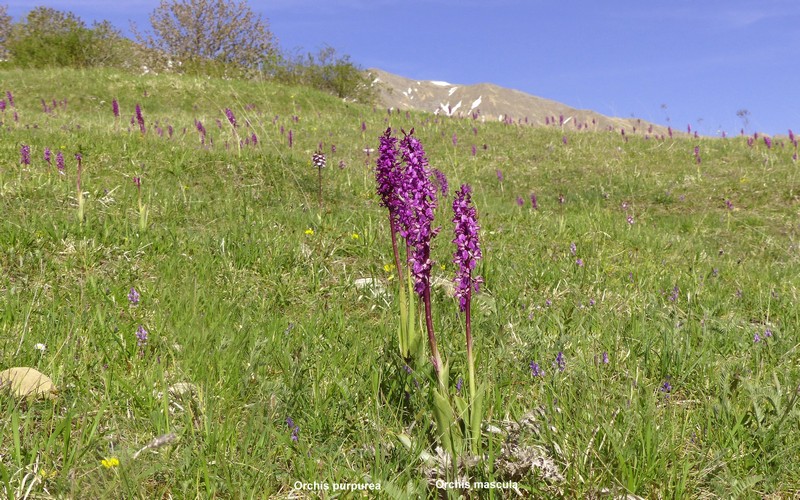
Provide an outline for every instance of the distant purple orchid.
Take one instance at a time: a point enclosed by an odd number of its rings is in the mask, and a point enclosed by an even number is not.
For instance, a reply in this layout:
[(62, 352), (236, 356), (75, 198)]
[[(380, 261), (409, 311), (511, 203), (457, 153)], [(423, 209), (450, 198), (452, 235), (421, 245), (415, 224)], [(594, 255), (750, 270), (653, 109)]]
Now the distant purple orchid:
[(136, 120), (138, 124), (140, 131), (143, 135), (146, 132), (145, 123), (142, 112), (141, 106), (137, 103), (135, 107), (135, 112)]
[(237, 126), (237, 121), (232, 110), (230, 108), (226, 108), (225, 110), (225, 114), (232, 127), (236, 128)]
[(130, 304), (133, 305), (138, 305), (138, 304), (140, 300), (140, 295), (137, 290), (133, 287), (131, 287), (128, 296), (127, 296)]
[(299, 441), (299, 426), (297, 426), (291, 417), (287, 417), (286, 422), (291, 432), (291, 440), (295, 442)]
[(560, 372), (564, 371), (566, 367), (566, 362), (562, 351), (559, 351), (554, 362), (553, 361), (553, 366), (557, 368)]
[(195, 124), (196, 128), (200, 135), (201, 144), (205, 144), (206, 139), (206, 135), (207, 133), (205, 128), (201, 121), (197, 120), (196, 120)]
[(29, 145), (25, 145), (23, 144), (20, 149), (20, 163), (24, 165), (30, 165), (31, 161), (30, 154), (30, 147)]
[(137, 345), (140, 347), (144, 346), (148, 340), (148, 335), (149, 333), (141, 324), (136, 331)]
[(112, 101), (112, 111), (114, 115), (115, 119), (120, 117), (120, 113), (119, 104), (116, 98), (115, 97)]
[(444, 173), (437, 169), (433, 169), (434, 179), (439, 189), (439, 191), (443, 197), (447, 197), (449, 193), (449, 186), (447, 178)]
[(320, 151), (316, 151), (312, 156), (312, 162), (315, 168), (321, 169), (325, 168), (326, 164), (326, 158), (324, 154)]
[(530, 196), (531, 204), (533, 209), (537, 209), (539, 208), (538, 205), (537, 197), (535, 193), (531, 193)]
[(63, 154), (60, 150), (56, 154), (56, 165), (58, 170), (60, 174), (65, 174), (65, 166)]

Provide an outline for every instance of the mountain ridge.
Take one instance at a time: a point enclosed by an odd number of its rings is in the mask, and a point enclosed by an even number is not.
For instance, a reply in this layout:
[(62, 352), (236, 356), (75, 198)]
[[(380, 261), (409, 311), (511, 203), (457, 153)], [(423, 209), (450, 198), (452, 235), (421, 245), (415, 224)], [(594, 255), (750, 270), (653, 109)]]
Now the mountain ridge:
[(373, 85), (378, 85), (378, 94), (381, 104), (393, 109), (425, 111), (440, 115), (458, 117), (470, 117), (484, 121), (490, 120), (541, 126), (553, 126), (581, 130), (613, 130), (631, 134), (663, 135), (668, 133), (667, 127), (636, 118), (610, 117), (594, 111), (574, 108), (566, 104), (488, 82), (467, 85), (434, 80), (417, 80), (390, 73), (381, 69), (373, 68), (368, 70), (373, 78)]

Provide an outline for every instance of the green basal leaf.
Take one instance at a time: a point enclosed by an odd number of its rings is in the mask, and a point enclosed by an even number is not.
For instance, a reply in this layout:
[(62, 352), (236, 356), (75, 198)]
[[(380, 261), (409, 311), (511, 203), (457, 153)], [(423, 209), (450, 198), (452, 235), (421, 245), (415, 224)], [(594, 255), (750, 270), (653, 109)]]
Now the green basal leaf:
[(461, 450), (462, 444), (462, 437), (459, 428), (456, 424), (453, 409), (448, 398), (441, 393), (439, 389), (435, 389), (433, 394), (434, 408), (434, 416), (437, 426), (437, 433), (441, 444), (445, 450), (455, 456)]
[(411, 451), (413, 447), (413, 445), (411, 437), (407, 434), (403, 433), (396, 434), (397, 439), (407, 450)]
[(399, 344), (401, 356), (405, 359), (408, 359), (410, 354), (410, 338), (409, 329), (411, 325), (409, 321), (409, 310), (408, 303), (403, 285), (399, 286), (400, 318), (400, 323), (398, 329)]
[(457, 418), (463, 420), (468, 419), (469, 409), (469, 404), (463, 397), (459, 396), (454, 396), (453, 400), (454, 400), (457, 413)]
[(483, 413), (484, 397), (486, 390), (485, 385), (482, 385), (477, 389), (476, 394), (472, 395), (472, 401), (470, 411), (470, 420), (469, 424), (471, 445), (473, 454), (477, 454), (479, 453), (481, 433), (481, 425), (483, 418)]

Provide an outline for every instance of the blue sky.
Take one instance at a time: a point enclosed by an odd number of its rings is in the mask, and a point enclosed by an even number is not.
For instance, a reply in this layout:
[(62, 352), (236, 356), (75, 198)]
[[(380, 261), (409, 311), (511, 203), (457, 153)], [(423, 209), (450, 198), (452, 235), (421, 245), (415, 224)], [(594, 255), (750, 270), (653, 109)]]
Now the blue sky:
[[(283, 50), (314, 52), (328, 44), (364, 67), (375, 67), (412, 78), (464, 84), (490, 82), (607, 115), (627, 117), (632, 115), (683, 130), (689, 125), (707, 135), (736, 134), (744, 126), (736, 111), (749, 110), (748, 133), (786, 134), (789, 127), (800, 132), (800, 66), (796, 62), (800, 41), (800, 0), (674, 0), (667, 2), (620, 0), (408, 0), (403, 2), (384, 0), (250, 0), (249, 6), (267, 19)], [(36, 4), (74, 12), (86, 21), (107, 19), (125, 32), (131, 19), (144, 28), (150, 27), (146, 16), (160, 3), (156, 0), (133, 0), (114, 2), (103, 0), (1, 0), (16, 19)]]

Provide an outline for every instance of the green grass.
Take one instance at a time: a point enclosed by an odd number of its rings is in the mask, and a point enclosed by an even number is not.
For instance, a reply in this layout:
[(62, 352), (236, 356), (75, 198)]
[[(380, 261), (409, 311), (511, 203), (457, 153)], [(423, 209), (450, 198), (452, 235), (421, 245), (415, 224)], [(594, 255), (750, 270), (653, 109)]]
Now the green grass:
[[(513, 126), (362, 107), (302, 88), (167, 75), (138, 76), (108, 71), (2, 71), (2, 89), (14, 92), (19, 122), (9, 107), (0, 118), (0, 366), (32, 366), (51, 377), (61, 391), (55, 401), (22, 401), (0, 394), (0, 489), (6, 496), (160, 498), (287, 498), (296, 483), (380, 482), (386, 496), (433, 496), (420, 470), (419, 453), (434, 445), (428, 375), (413, 374), (420, 385), (407, 400), (403, 392), (411, 384), (397, 356), (395, 286), (383, 266), (393, 261), (385, 210), (378, 205), (372, 170), (379, 136), (386, 127), (416, 129), (432, 165), (448, 175), (452, 192), (463, 182), (472, 184), (481, 226), (483, 293), (477, 299), (474, 330), (478, 375), (490, 384), (486, 404), (494, 423), (541, 408), (547, 421), (529, 443), (543, 446), (560, 467), (565, 481), (548, 483), (532, 475), (519, 480), (520, 489), (545, 497), (586, 497), (606, 489), (649, 497), (788, 497), (800, 491), (800, 412), (796, 404), (800, 381), (798, 171), (788, 140), (768, 150), (760, 140), (749, 148), (745, 139), (645, 139), (640, 131), (625, 142), (620, 134)], [(466, 374), (463, 333), (454, 300), (437, 288), (433, 306), (441, 353), (450, 361), (452, 382)], [(436, 277), (453, 278), (449, 199), (436, 212), (442, 231), (433, 244)], [(328, 156), (322, 210), (317, 203), (317, 176), (310, 159), (320, 142)], [(84, 157), (85, 221), (77, 221), (74, 152)], [(240, 135), (255, 133), (260, 143), (239, 149), (223, 112), (227, 106), (238, 116)], [(41, 158), (45, 147), (63, 151), (68, 169), (63, 176)], [(374, 276), (388, 288), (387, 296), (354, 287), (354, 279)], [(176, 442), (132, 458), (151, 438), (175, 432)], [(140, 176), (149, 222), (140, 230), (135, 176)], [(182, 381), (196, 385), (196, 396), (167, 397), (169, 387)], [(144, 136), (129, 121), (136, 103), (141, 104), (148, 130)], [(194, 120), (201, 119), (215, 145), (201, 148)], [(44, 114), (39, 100), (67, 99), (67, 108)], [(150, 332), (147, 345), (139, 349), (134, 332), (140, 324)], [(32, 165), (20, 165), (20, 145), (31, 145)], [(393, 435), (408, 432), (415, 448), (407, 451)], [(563, 373), (551, 364), (561, 350), (567, 362)], [(127, 303), (131, 286), (142, 294), (137, 307)], [(545, 377), (531, 377), (531, 360), (545, 368)], [(123, 116), (116, 124), (110, 106), (117, 97)], [(103, 468), (102, 459), (119, 457), (119, 467)], [(537, 193), (540, 210), (530, 209), (529, 193)], [(286, 417), (300, 427), (295, 442)], [(694, 145), (700, 145), (702, 164), (694, 163)], [(496, 455), (500, 442), (486, 442)]]

